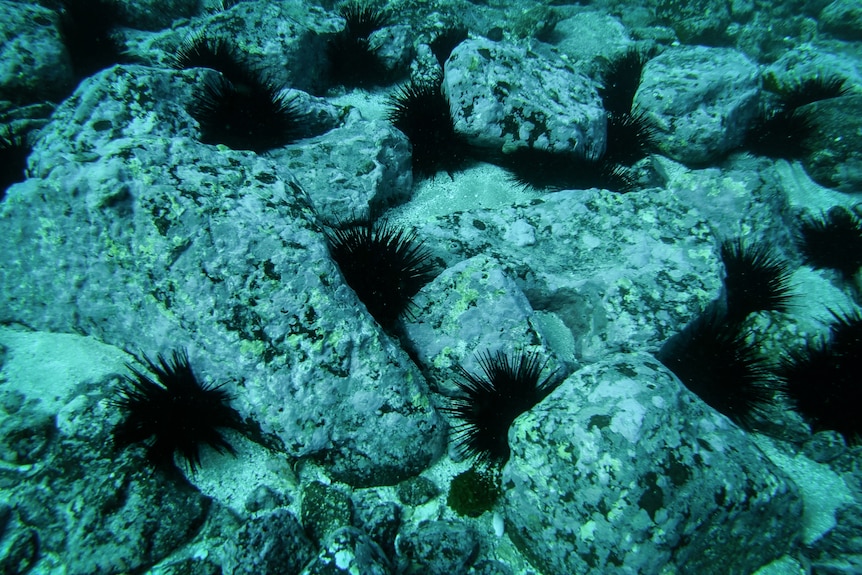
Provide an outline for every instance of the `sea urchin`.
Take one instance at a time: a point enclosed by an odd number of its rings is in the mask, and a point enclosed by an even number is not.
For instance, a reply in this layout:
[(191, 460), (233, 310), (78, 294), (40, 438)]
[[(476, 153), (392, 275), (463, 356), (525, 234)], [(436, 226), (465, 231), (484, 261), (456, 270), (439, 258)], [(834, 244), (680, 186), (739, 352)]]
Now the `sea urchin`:
[(790, 286), (790, 264), (777, 256), (764, 244), (746, 244), (739, 238), (726, 240), (721, 246), (721, 256), (725, 269), (724, 283), (727, 309), (727, 317), (729, 321), (742, 321), (751, 313), (758, 311), (774, 311), (787, 312), (791, 297)]
[(336, 226), (326, 234), (331, 256), (338, 265), (346, 281), (379, 324), (386, 329), (393, 327), (398, 318), (407, 311), (414, 295), (433, 277), (433, 265), (430, 260), (431, 254), (416, 237), (415, 232), (407, 231), (384, 222), (379, 224), (366, 219)]
[(189, 364), (186, 351), (174, 351), (171, 360), (159, 354), (157, 363), (144, 356), (143, 360), (149, 372), (156, 376), (155, 380), (147, 373), (131, 365), (127, 365), (133, 376), (126, 375), (115, 397), (111, 403), (125, 412), (124, 418), (114, 430), (114, 441), (117, 446), (123, 447), (142, 442), (146, 443), (148, 457), (154, 464), (172, 467), (174, 453), (179, 451), (193, 473), (200, 465), (200, 446), (205, 444), (220, 452), (235, 452), (218, 428), (242, 429), (243, 425), (238, 412), (228, 405), (229, 395), (221, 386), (209, 386), (198, 381)]
[(859, 416), (859, 409), (862, 404), (862, 387), (858, 376), (862, 368), (862, 315), (856, 311), (845, 315), (835, 314), (835, 321), (830, 327), (830, 333), (827, 339), (809, 343), (802, 349), (793, 351), (782, 359), (780, 373), (785, 382), (786, 395), (793, 406), (811, 425), (814, 431), (830, 429), (841, 434), (849, 444), (862, 444), (862, 420)]
[(516, 418), (540, 402), (556, 388), (559, 383), (554, 372), (542, 379), (541, 375), (546, 363), (535, 353), (517, 352), (512, 359), (501, 350), (493, 354), (486, 352), (477, 356), (482, 374), (470, 373), (460, 366), (455, 366), (460, 379), (455, 383), (463, 395), (451, 399), (451, 405), (441, 409), (460, 421), (454, 425), (457, 448), (463, 456), (476, 458), (479, 463), (503, 464), (509, 459), (508, 430)]
[(758, 354), (756, 346), (748, 341), (748, 333), (740, 328), (740, 323), (726, 321), (725, 315), (712, 306), (665, 343), (657, 355), (658, 359), (680, 379), (684, 385), (709, 405), (743, 427), (752, 428), (756, 422), (756, 416), (767, 417), (767, 407), (774, 402), (776, 393), (780, 388), (780, 382), (774, 377), (766, 360)]
[(388, 116), (389, 121), (408, 138), (412, 146), (412, 163), (414, 175), (431, 176), (442, 170), (450, 174), (462, 167), (467, 155), (467, 145), (465, 139), (456, 130), (448, 99), (442, 89), (442, 77), (438, 76), (431, 81), (414, 82), (402, 87), (389, 99), (390, 109)]

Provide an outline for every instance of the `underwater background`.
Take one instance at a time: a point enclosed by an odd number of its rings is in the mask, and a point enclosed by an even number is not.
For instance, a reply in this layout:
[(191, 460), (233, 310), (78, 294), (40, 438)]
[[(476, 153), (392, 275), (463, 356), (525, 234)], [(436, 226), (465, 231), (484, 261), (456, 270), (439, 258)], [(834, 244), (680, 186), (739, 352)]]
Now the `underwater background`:
[(862, 5), (856, 0), (440, 1), (0, 0), (0, 574), (358, 574), (363, 575), (862, 574), (862, 206)]

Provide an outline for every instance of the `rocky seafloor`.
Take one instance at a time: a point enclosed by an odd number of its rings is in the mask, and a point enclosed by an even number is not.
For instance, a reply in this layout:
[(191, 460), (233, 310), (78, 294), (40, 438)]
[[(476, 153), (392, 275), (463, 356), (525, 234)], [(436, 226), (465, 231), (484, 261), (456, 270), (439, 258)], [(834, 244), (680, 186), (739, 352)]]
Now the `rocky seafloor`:
[[(702, 401), (656, 358), (657, 350), (722, 293), (721, 241), (735, 236), (764, 243), (791, 263), (791, 309), (756, 313), (745, 321), (763, 356), (775, 359), (826, 334), (834, 313), (858, 310), (860, 282), (804, 263), (796, 239), (800, 219), (839, 206), (855, 212), (862, 187), (862, 7), (848, 0), (781, 3), (655, 0), (647, 3), (404, 1), (375, 4), (391, 16), (371, 37), (388, 73), (381, 85), (350, 89), (330, 80), (327, 40), (344, 25), (335, 3), (321, 1), (123, 2), (114, 36), (122, 48), (122, 61), (79, 78), (62, 31), (61, 3), (0, 1), (0, 114), (5, 125), (26, 128), (32, 146), (25, 179), (6, 189), (0, 214), (0, 574), (481, 574), (862, 573), (862, 473), (859, 446), (830, 430), (813, 433), (806, 421), (779, 401), (754, 429), (743, 429)], [(550, 190), (520, 185), (502, 167), (478, 159), (449, 174), (413, 177), (410, 141), (387, 120), (389, 97), (411, 79), (441, 74), (456, 128), (476, 148), (604, 149), (606, 134), (600, 92), (602, 64), (634, 46), (650, 52), (633, 102), (656, 126), (654, 150), (632, 167), (633, 189), (625, 194), (601, 188)], [(255, 433), (223, 432), (236, 454), (202, 449), (199, 469), (154, 467), (141, 446), (119, 449), (111, 435), (123, 416), (114, 398), (135, 359), (185, 349), (197, 377), (230, 393), (231, 404)], [(456, 504), (459, 478), (474, 464), (454, 447), (450, 405), (458, 365), (475, 372), (479, 352), (518, 349), (539, 353), (561, 380), (554, 391), (510, 426), (510, 455), (486, 511), (467, 515)], [(212, 70), (171, 66), (175, 51), (194, 34), (228, 38), (307, 115), (297, 141), (259, 153), (201, 142), (192, 102)], [(414, 231), (430, 252), (436, 271), (393, 330), (381, 328), (346, 282), (327, 249), (326, 225), (370, 212)], [(741, 148), (771, 86), (827, 74), (844, 78), (846, 94), (809, 105), (819, 124), (806, 154), (794, 160), (767, 158)], [(441, 68), (428, 45), (441, 32), (460, 26), (469, 32)]]

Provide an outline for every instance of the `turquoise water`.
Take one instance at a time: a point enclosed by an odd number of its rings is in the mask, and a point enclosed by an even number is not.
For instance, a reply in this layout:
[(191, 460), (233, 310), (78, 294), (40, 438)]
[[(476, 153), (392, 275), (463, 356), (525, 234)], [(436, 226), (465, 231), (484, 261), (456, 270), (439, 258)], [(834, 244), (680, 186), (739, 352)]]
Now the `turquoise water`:
[(860, 573), (860, 302), (862, 77), (862, 8), (850, 1), (759, 2), (398, 2), (362, 3), (187, 0), (122, 2), (1, 2), (0, 99), (0, 573), (511, 574)]

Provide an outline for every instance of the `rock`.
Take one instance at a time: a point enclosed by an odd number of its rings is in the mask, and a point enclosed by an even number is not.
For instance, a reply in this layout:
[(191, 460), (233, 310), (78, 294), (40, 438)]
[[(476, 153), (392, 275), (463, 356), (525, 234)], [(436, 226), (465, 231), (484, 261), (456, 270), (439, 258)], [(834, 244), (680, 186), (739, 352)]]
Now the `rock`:
[(448, 95), (454, 115), (456, 130), (466, 135), (474, 144), (495, 149), (531, 147), (600, 155), (605, 149), (605, 114), (594, 82), (563, 61), (547, 59), (527, 49), (484, 39), (468, 39), (455, 48), (446, 65), (443, 90)]
[(686, 164), (702, 164), (716, 160), (742, 144), (746, 129), (758, 112), (759, 92), (759, 74), (757, 66), (743, 54), (731, 49), (700, 46), (670, 48), (648, 61), (643, 70), (641, 83), (634, 100), (633, 108), (646, 114), (657, 127), (656, 141), (661, 152)]
[(30, 103), (45, 99), (55, 101), (66, 95), (73, 85), (73, 73), (70, 60), (61, 39), (59, 29), (59, 17), (57, 13), (37, 4), (8, 1), (0, 1), (0, 10), (4, 15), (0, 29), (0, 93), (3, 99), (13, 100), (18, 104)]
[(302, 571), (300, 575), (392, 575), (392, 570), (389, 561), (382, 550), (368, 535), (353, 527), (345, 527), (335, 531), (329, 535), (317, 557)]
[(7, 252), (2, 264), (0, 318), (48, 330), (89, 333), (103, 341), (153, 356), (186, 347), (195, 373), (205, 381), (225, 383), (243, 417), (256, 421), (264, 433), (279, 438), (285, 452), (296, 457), (324, 454), (333, 478), (357, 485), (393, 484), (424, 469), (443, 450), (444, 432), (426, 397), (425, 380), (404, 351), (378, 327), (345, 282), (330, 256), (309, 199), (280, 159), (221, 149), (196, 142), (194, 124), (183, 108), (197, 72), (176, 72), (135, 66), (111, 68), (88, 80), (58, 111), (38, 142), (31, 160), (35, 177), (13, 187), (0, 206), (4, 227), (0, 245)]
[(806, 141), (811, 151), (801, 160), (811, 178), (824, 186), (831, 187), (847, 193), (855, 193), (862, 192), (862, 119), (862, 95), (850, 95), (821, 101), (805, 106), (800, 110), (810, 114), (817, 127)]
[[(697, 314), (719, 292), (721, 271), (711, 230), (717, 222), (705, 219), (692, 205), (682, 201), (683, 192), (654, 190), (649, 193), (620, 195), (597, 190), (549, 193), (524, 205), (459, 212), (419, 224), (418, 232), (432, 250), (462, 277), (450, 290), (445, 287), (455, 274), (442, 275), (417, 296), (418, 316), (407, 328), (427, 369), (435, 365), (426, 358), (458, 357), (450, 350), (457, 349), (466, 360), (478, 344), (491, 341), (482, 321), (516, 331), (493, 335), (508, 346), (523, 342), (539, 329), (529, 325), (530, 316), (519, 295), (502, 289), (511, 280), (525, 295), (531, 309), (555, 313), (570, 331), (575, 342), (574, 359), (591, 362), (608, 352), (660, 344)], [(480, 273), (474, 271), (481, 258), (460, 266), (459, 261), (481, 255), (497, 261), (505, 276), (498, 276), (491, 266)], [(471, 301), (481, 301), (493, 311), (484, 316), (481, 307), (465, 307)], [(432, 338), (454, 343), (443, 350)], [(421, 310), (426, 300), (433, 304), (427, 315)], [(504, 311), (503, 301), (520, 302)], [(447, 368), (454, 360), (450, 359), (440, 363)], [(707, 201), (717, 203), (712, 194)]]
[(343, 527), (350, 526), (353, 513), (353, 507), (350, 498), (343, 492), (331, 486), (316, 481), (308, 484), (303, 487), (301, 514), (301, 521), (307, 533), (316, 541), (321, 541), (329, 534)]
[(474, 533), (463, 523), (444, 520), (427, 520), (403, 530), (397, 542), (398, 562), (398, 572), (404, 575), (465, 575), (478, 552), (478, 542)]
[(751, 565), (767, 564), (790, 550), (801, 527), (802, 502), (795, 485), (752, 444), (745, 433), (690, 393), (677, 379), (651, 356), (637, 353), (612, 355), (575, 373), (540, 404), (516, 421), (509, 435), (513, 455), (502, 473), (508, 534), (523, 553), (546, 575), (640, 573), (645, 575), (662, 573), (671, 565), (687, 572), (715, 575), (742, 572)]
[[(421, 290), (414, 301), (414, 319), (405, 326), (407, 338), (437, 390), (446, 395), (452, 395), (459, 391), (453, 380), (453, 367), (460, 364), (469, 371), (479, 371), (478, 354), (501, 351), (511, 356), (515, 351), (546, 346), (539, 324), (527, 299), (518, 287), (493, 258), (479, 255), (451, 266)], [(548, 364), (549, 372), (559, 367), (559, 359)], [(520, 221), (523, 227), (533, 229), (526, 222)]]
[(656, 16), (659, 21), (673, 27), (680, 41), (685, 44), (719, 45), (727, 42), (726, 31), (731, 22), (730, 3), (719, 0), (697, 0), (693, 1), (671, 0), (659, 0), (655, 8)]
[(303, 568), (315, 556), (315, 549), (296, 517), (287, 509), (278, 509), (273, 511), (249, 518), (235, 536), (228, 540), (223, 566), (226, 575), (274, 575), (299, 573)]
[(819, 19), (820, 27), (823, 31), (843, 40), (854, 41), (862, 40), (862, 8), (856, 0), (834, 0), (821, 11)]

